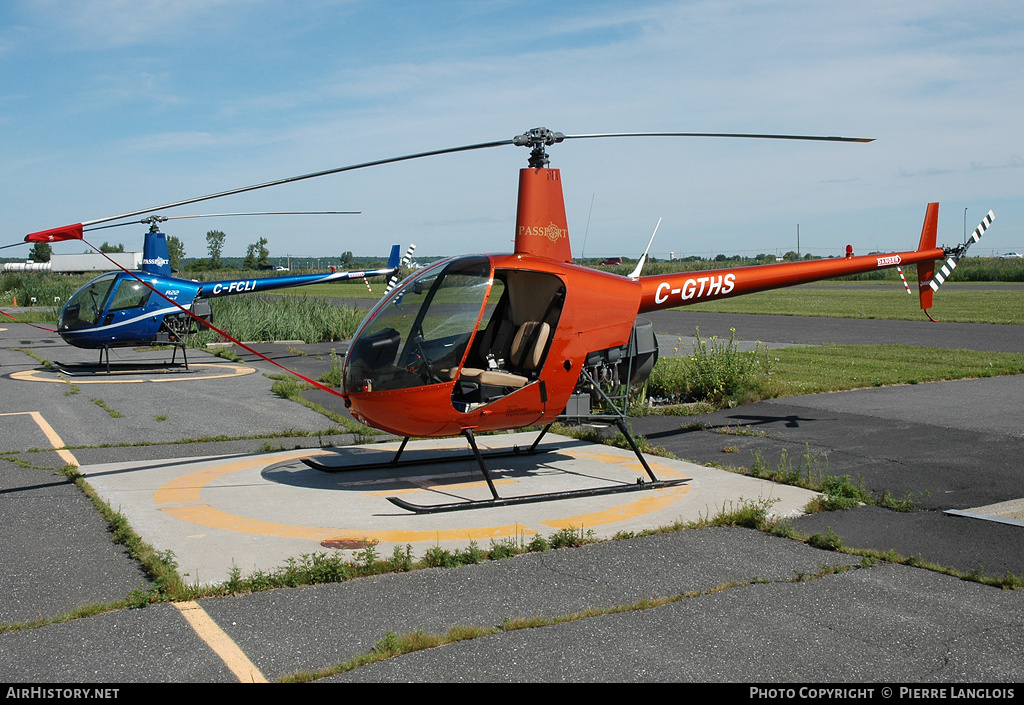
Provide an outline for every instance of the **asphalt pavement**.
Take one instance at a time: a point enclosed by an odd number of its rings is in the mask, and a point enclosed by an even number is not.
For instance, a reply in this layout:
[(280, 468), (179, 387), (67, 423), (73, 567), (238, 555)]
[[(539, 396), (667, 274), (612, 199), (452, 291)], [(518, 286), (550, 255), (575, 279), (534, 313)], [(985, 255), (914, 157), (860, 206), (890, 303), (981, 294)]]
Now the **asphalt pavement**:
[[(0, 672), (7, 683), (187, 683), (274, 680), (293, 673), (328, 668), (371, 650), (390, 634), (442, 634), (460, 625), (499, 629), (494, 634), (382, 661), (325, 681), (410, 682), (678, 682), (868, 684), (934, 683), (1003, 684), (1020, 682), (1024, 663), (1024, 603), (1021, 590), (1002, 590), (917, 567), (870, 561), (746, 529), (704, 529), (616, 539), (454, 569), (432, 569), (339, 583), (108, 612), (39, 626), (31, 623), (150, 588), (150, 579), (112, 537), (88, 497), (55, 470), (72, 461), (84, 467), (117, 464), (156, 466), (206, 458), (244, 460), (276, 450), (345, 445), (355, 440), (323, 415), (273, 394), (273, 366), (246, 358), (240, 366), (196, 352), (189, 373), (114, 384), (52, 371), (55, 362), (72, 369), (95, 355), (67, 347), (56, 336), (27, 326), (3, 323), (0, 332), (0, 563)], [(848, 474), (872, 490), (914, 500), (911, 512), (868, 507), (801, 517), (793, 525), (802, 534), (832, 530), (849, 546), (893, 551), (965, 571), (1024, 576), (1023, 526), (991, 509), (1023, 498), (1024, 429), (1018, 411), (1024, 376), (874, 389), (767, 401), (696, 417), (646, 417), (632, 420), (634, 431), (688, 461), (740, 465), (760, 456), (775, 466), (784, 452), (796, 463), (802, 457), (833, 475)], [(848, 342), (850, 327), (857, 342), (906, 342), (915, 327), (880, 321), (723, 316), (669, 312), (654, 323), (659, 334), (682, 336), (698, 324), (702, 333), (781, 343)], [(935, 345), (952, 337), (971, 349), (1024, 351), (1024, 327), (927, 324), (910, 344)], [(329, 367), (330, 346), (261, 345), (276, 361), (308, 375)], [(122, 351), (114, 362), (126, 362), (170, 353)], [(500, 630), (513, 620), (537, 618), (538, 627)]]

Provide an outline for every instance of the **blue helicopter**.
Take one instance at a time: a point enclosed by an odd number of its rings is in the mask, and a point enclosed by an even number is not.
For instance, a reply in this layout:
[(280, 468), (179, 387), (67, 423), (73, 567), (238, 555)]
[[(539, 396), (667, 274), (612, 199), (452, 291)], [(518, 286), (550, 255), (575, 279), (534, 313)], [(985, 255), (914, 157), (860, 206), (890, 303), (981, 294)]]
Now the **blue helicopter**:
[(106, 356), (106, 367), (110, 370), (109, 353), (110, 348), (155, 345), (174, 345), (174, 357), (180, 347), (187, 369), (186, 339), (196, 328), (196, 318), (212, 322), (212, 309), (208, 299), (232, 295), (263, 292), (276, 289), (363, 278), (396, 275), (400, 269), (399, 244), (392, 247), (387, 265), (379, 269), (199, 282), (172, 276), (166, 235), (157, 229), (158, 216), (146, 220), (153, 223), (145, 238), (141, 272), (113, 271), (94, 278), (77, 290), (65, 303), (58, 316), (57, 332), (64, 341), (76, 347), (99, 350), (101, 366)]

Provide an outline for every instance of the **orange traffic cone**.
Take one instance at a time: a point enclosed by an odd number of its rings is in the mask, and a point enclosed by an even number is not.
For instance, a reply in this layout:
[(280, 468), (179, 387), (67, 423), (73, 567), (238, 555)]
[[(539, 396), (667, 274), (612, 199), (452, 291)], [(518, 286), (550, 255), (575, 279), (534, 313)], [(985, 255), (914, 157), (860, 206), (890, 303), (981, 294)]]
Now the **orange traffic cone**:
[(13, 307), (17, 307), (17, 301), (16, 296), (17, 295), (13, 296), (13, 301), (12, 305)]

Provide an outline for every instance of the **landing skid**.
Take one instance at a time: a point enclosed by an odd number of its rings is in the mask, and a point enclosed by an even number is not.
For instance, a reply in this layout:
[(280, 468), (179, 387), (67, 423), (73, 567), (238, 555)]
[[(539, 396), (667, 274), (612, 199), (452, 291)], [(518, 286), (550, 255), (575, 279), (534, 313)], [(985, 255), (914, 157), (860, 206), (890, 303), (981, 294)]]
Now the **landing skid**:
[[(174, 346), (171, 363), (133, 362), (121, 362), (112, 364), (110, 360), (110, 346), (99, 347), (99, 359), (97, 365), (91, 365), (83, 363), (76, 363), (72, 365), (66, 365), (62, 367), (73, 368), (78, 372), (72, 372), (66, 369), (60, 370), (69, 374), (76, 374), (95, 373), (104, 371), (108, 374), (113, 374), (115, 370), (123, 372), (131, 372), (136, 371), (143, 373), (156, 369), (162, 369), (169, 370), (183, 366), (185, 371), (190, 371), (186, 351), (186, 345), (183, 341), (166, 343)], [(176, 358), (178, 349), (182, 351), (183, 363), (177, 363)]]
[[(492, 495), (488, 500), (470, 500), (441, 504), (424, 505), (412, 503), (398, 497), (387, 497), (388, 501), (402, 509), (419, 514), (450, 512), (481, 508), (498, 507), (658, 489), (680, 485), (689, 480), (681, 479), (663, 481), (657, 478), (636, 445), (624, 421), (617, 418), (616, 423), (640, 461), (650, 479), (638, 478), (635, 483), (614, 485), (594, 488), (508, 497), (502, 497), (498, 494), (484, 458), (533, 455), (542, 452), (550, 452), (555, 449), (538, 450), (538, 445), (551, 426), (545, 427), (527, 451), (517, 447), (512, 450), (480, 453), (472, 429), (463, 429), (463, 435), (470, 445), (475, 459)], [(450, 457), (438, 457), (425, 460), (399, 460), (409, 439), (405, 438), (393, 459), (389, 462), (339, 466), (327, 465), (312, 457), (302, 460), (309, 467), (327, 472), (390, 468), (431, 463), (449, 463), (454, 460)]]
[[(303, 458), (302, 462), (309, 467), (323, 472), (332, 473), (379, 469), (386, 469), (435, 464), (445, 464), (475, 459), (474, 455), (452, 456), (440, 456), (436, 455), (430, 458), (401, 460), (400, 458), (410, 439), (404, 438), (396, 454), (390, 461), (353, 464), (335, 465), (323, 462), (320, 458)], [(484, 458), (519, 457), (558, 451), (558, 447), (552, 447), (538, 448), (539, 437), (528, 449), (516, 446), (508, 450), (499, 450), (486, 452), (481, 454)]]
[(434, 505), (420, 505), (408, 502), (398, 497), (387, 497), (388, 501), (401, 508), (419, 514), (440, 513), (480, 508), (499, 507), (585, 497), (589, 497), (658, 489), (676, 486), (685, 483), (686, 479), (647, 482), (638, 477), (636, 483), (579, 490), (536, 494), (503, 498), (499, 496), (489, 500), (472, 500)]
[(186, 368), (180, 363), (117, 362), (106, 364), (72, 363), (53, 362), (58, 371), (69, 376), (95, 376), (99, 374), (115, 376), (120, 375), (143, 375), (192, 373), (193, 371)]

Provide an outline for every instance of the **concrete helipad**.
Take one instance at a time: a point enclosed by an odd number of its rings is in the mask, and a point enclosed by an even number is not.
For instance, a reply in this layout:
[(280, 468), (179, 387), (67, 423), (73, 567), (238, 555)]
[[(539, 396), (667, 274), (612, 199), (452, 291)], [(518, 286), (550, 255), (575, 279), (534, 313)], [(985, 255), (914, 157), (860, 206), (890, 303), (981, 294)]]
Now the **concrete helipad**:
[[(449, 453), (452, 463), (410, 466), (399, 469), (329, 473), (308, 467), (301, 458), (315, 456), (330, 464), (392, 458), (398, 443), (328, 449), (303, 449), (272, 453), (82, 466), (80, 470), (103, 499), (124, 514), (143, 539), (161, 551), (172, 551), (188, 582), (217, 583), (227, 580), (235, 568), (244, 576), (258, 570), (271, 571), (305, 555), (336, 549), (360, 550), (372, 543), (383, 556), (408, 545), (417, 558), (436, 545), (453, 551), (475, 543), (485, 549), (493, 542), (528, 542), (536, 535), (547, 537), (567, 528), (603, 537), (696, 520), (738, 507), (742, 501), (770, 503), (772, 514), (796, 517), (815, 493), (683, 462), (646, 455), (659, 480), (687, 479), (686, 483), (656, 490), (437, 514), (412, 514), (387, 501), (391, 495), (424, 505), (490, 497), (489, 491), (461, 438), (411, 442), (402, 458)], [(644, 470), (632, 452), (558, 436), (547, 436), (538, 455), (498, 459), (489, 462), (498, 492), (504, 497), (635, 482)], [(524, 433), (480, 437), (481, 450), (530, 445), (536, 435)]]

